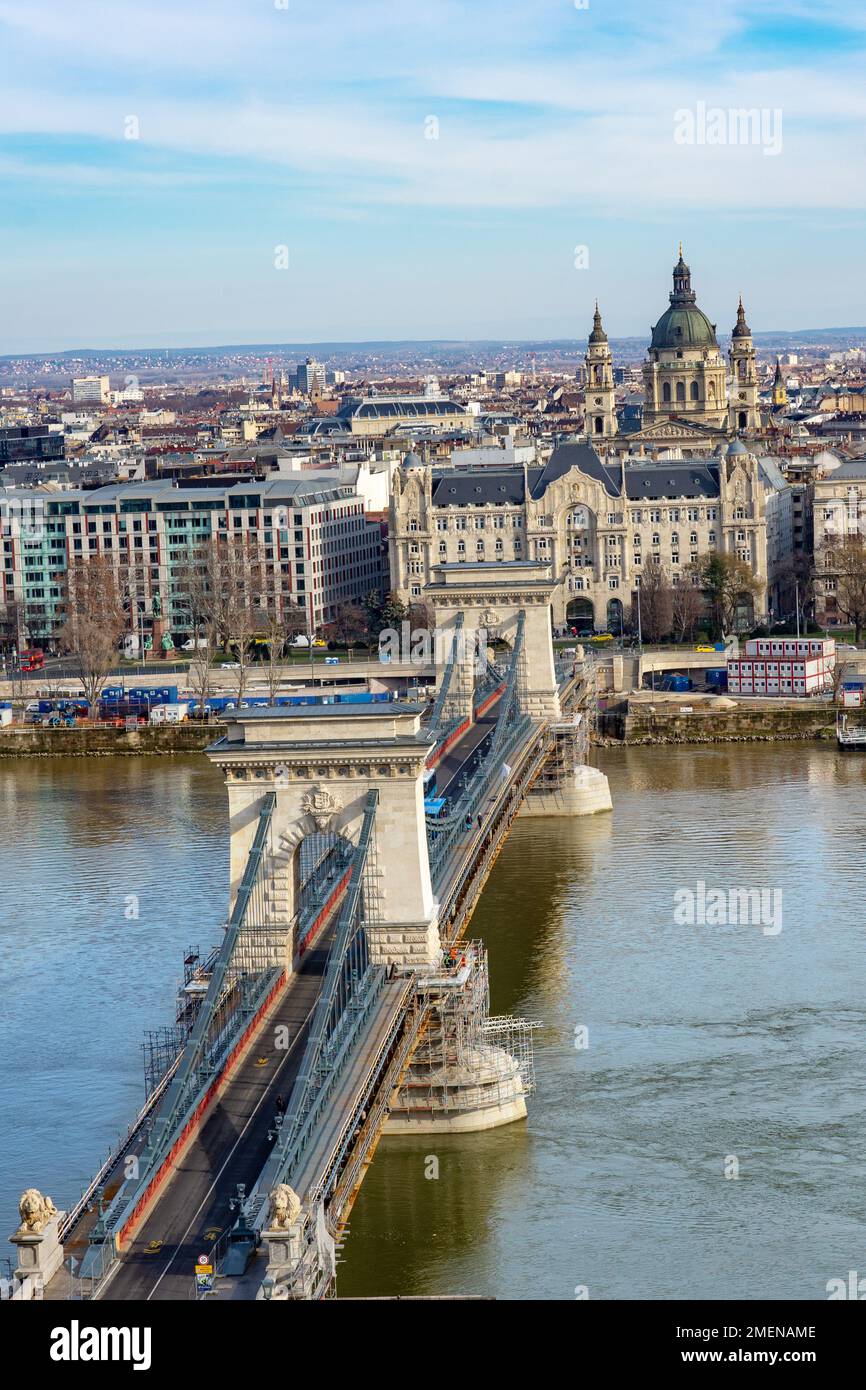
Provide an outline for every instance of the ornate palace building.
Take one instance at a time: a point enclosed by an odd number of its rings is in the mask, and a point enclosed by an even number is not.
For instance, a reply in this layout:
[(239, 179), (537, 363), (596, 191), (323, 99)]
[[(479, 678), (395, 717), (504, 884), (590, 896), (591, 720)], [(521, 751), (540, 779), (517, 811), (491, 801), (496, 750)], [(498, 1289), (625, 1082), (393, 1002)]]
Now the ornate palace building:
[(756, 617), (779, 611), (779, 586), (784, 583), (792, 549), (792, 491), (772, 460), (755, 456), (737, 439), (720, 447), (712, 457), (653, 462), (602, 458), (589, 443), (559, 445), (546, 463), (520, 467), (433, 467), (410, 453), (394, 476), (390, 515), (391, 584), (405, 601), (418, 601), (437, 564), (475, 561), (547, 560), (558, 583), (553, 603), (554, 622), (617, 627), (634, 600), (643, 566), (651, 559), (659, 560), (675, 584), (691, 562), (715, 549), (733, 554), (750, 565), (761, 586), (753, 604)]

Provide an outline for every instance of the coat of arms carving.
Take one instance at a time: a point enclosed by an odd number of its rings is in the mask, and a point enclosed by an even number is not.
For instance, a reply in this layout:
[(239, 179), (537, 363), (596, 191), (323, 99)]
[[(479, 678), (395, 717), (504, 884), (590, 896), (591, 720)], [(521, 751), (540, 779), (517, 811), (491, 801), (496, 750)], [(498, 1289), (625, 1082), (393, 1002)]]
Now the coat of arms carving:
[(332, 818), (343, 809), (342, 802), (320, 786), (315, 786), (304, 793), (301, 803), (301, 808), (304, 815), (311, 815), (319, 831), (324, 831), (328, 826)]

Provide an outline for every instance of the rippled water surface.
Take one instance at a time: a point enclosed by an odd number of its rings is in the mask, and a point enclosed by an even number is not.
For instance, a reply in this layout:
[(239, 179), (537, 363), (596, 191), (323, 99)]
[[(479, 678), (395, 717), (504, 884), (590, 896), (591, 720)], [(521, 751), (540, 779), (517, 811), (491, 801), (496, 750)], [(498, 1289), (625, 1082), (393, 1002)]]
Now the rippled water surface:
[[(492, 1009), (542, 1020), (536, 1047), (537, 1090), (528, 1121), (483, 1135), (382, 1141), (356, 1206), (339, 1278), (340, 1293), (484, 1293), (502, 1296), (569, 1298), (584, 1284), (593, 1298), (823, 1298), (827, 1280), (863, 1266), (866, 985), (863, 851), (866, 838), (866, 760), (821, 746), (794, 745), (615, 751), (604, 754), (615, 813), (586, 820), (519, 821), (489, 880), (472, 928), (490, 947)], [(222, 779), (199, 758), (0, 762), (0, 868), (2, 875), (0, 1114), (3, 1135), (0, 1205), (10, 1231), (20, 1188), (34, 1183), (65, 1204), (72, 1198), (142, 1099), (142, 1029), (168, 1022), (184, 948), (217, 940), (226, 904), (227, 833)], [(676, 925), (673, 895), (700, 882), (709, 890), (733, 886), (781, 891), (781, 927)], [(439, 1179), (425, 1179), (430, 1154), (439, 1158)], [(588, 1029), (588, 1048), (574, 1048), (577, 1027)], [(139, 898), (140, 916), (128, 921), (129, 895)], [(724, 1178), (735, 1158), (740, 1178)]]

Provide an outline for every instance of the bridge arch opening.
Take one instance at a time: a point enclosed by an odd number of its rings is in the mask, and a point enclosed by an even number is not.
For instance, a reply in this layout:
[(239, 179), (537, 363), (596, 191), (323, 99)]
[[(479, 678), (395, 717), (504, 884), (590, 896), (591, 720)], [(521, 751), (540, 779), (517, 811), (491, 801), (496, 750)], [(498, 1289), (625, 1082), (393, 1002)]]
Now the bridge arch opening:
[(312, 815), (306, 815), (281, 833), (278, 847), (274, 855), (274, 889), (275, 897), (292, 929), (291, 951), (296, 958), (308, 948), (321, 925), (320, 915), (327, 910), (331, 899), (341, 891), (355, 844), (345, 829), (334, 825), (320, 825)]

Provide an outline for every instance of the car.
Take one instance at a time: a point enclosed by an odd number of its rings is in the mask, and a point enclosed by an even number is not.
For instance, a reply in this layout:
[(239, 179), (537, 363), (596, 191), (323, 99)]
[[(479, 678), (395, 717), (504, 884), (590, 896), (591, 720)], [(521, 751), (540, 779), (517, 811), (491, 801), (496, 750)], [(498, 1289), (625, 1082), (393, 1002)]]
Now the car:
[(699, 653), (715, 653), (716, 649), (712, 646), (708, 645), (697, 645), (694, 650)]
[(593, 628), (583, 628), (576, 632), (576, 636), (581, 639), (591, 639), (594, 635)]
[(316, 638), (313, 642), (313, 646), (319, 648), (327, 648), (327, 642), (322, 639)]
[(603, 643), (612, 642), (614, 639), (612, 634), (608, 632), (602, 632), (594, 635), (590, 640), (594, 643)]

